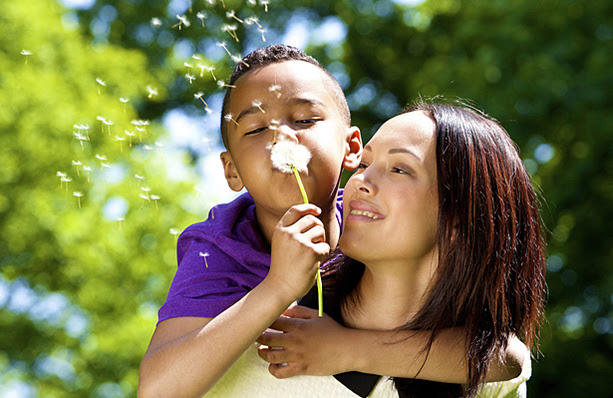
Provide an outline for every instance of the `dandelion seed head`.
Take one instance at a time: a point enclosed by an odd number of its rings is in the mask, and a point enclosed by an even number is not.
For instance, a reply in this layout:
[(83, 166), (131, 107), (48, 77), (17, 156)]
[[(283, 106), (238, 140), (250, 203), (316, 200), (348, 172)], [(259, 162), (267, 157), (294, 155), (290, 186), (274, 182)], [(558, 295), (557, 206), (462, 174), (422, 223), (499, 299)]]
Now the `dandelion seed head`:
[(123, 97), (119, 99), (120, 101), (120, 102), (124, 103), (128, 103), (130, 100), (127, 98), (123, 98)]
[(216, 46), (221, 47), (226, 47), (227, 45), (225, 41), (220, 41), (222, 42), (216, 42)]
[(271, 159), (274, 168), (283, 173), (292, 173), (292, 168), (296, 168), (300, 172), (305, 172), (311, 157), (310, 151), (304, 146), (289, 140), (279, 140), (270, 148), (271, 152)]
[(262, 104), (263, 103), (259, 100), (257, 99), (252, 101), (252, 106), (255, 107), (260, 107)]
[(133, 175), (136, 176), (134, 177), (140, 180), (144, 180), (145, 178), (145, 177), (138, 174)]
[(57, 171), (56, 174), (57, 177), (67, 177), (67, 174), (63, 172), (59, 171)]
[(238, 63), (242, 62), (242, 57), (234, 55), (232, 55), (231, 58), (234, 62)]
[(32, 52), (28, 51), (30, 50), (22, 49), (20, 53), (21, 55), (26, 56), (32, 55)]
[(72, 180), (71, 178), (66, 176), (62, 176), (61, 179), (62, 182), (71, 182)]
[(191, 63), (185, 62), (184, 61), (184, 66), (189, 68), (193, 68), (193, 65)]
[(210, 72), (215, 70), (215, 67), (207, 66), (205, 66), (205, 69)]
[(109, 120), (103, 120), (102, 123), (108, 126), (113, 125), (114, 123), (113, 121)]
[(101, 163), (101, 167), (104, 168), (110, 168), (110, 165), (106, 163)]
[(125, 135), (126, 135), (130, 137), (132, 137), (136, 135), (136, 133), (134, 132), (128, 131), (126, 130), (124, 131)]
[(142, 194), (139, 194), (139, 197), (145, 200), (148, 200), (149, 202), (150, 199), (148, 195), (144, 193), (140, 193)]
[(77, 140), (84, 141), (88, 140), (87, 139), (87, 137), (77, 132), (73, 132), (73, 134)]
[(231, 113), (227, 113), (229, 114), (224, 115), (224, 121), (225, 119), (228, 123), (229, 122), (233, 120), (233, 115)]
[(207, 252), (199, 252), (199, 256), (203, 257), (207, 257), (211, 255)]
[(82, 162), (78, 161), (72, 160), (72, 165), (77, 166), (81, 166), (82, 164)]
[(79, 197), (79, 198), (84, 196), (85, 195), (81, 192), (75, 191), (74, 193), (73, 191), (73, 196), (78, 197)]
[(107, 160), (106, 156), (97, 154), (96, 153), (95, 158), (101, 161), (105, 161)]
[(160, 198), (160, 196), (152, 194), (150, 196), (151, 201), (152, 200), (159, 200)]
[(199, 92), (195, 94), (194, 93), (194, 98), (197, 99), (201, 99), (204, 95), (204, 93), (203, 92)]
[(96, 82), (102, 86), (106, 86), (106, 82), (105, 82), (99, 78), (96, 78)]
[(196, 17), (201, 20), (206, 19), (208, 16), (205, 12), (201, 11), (196, 14)]
[(274, 84), (270, 86), (269, 86), (268, 90), (272, 92), (279, 91), (280, 91), (281, 87), (280, 85)]
[(224, 81), (218, 80), (217, 83), (217, 85), (221, 88), (225, 87), (225, 83)]
[(211, 114), (213, 112), (212, 109), (208, 108), (210, 107), (205, 107), (205, 109), (204, 109), (207, 114)]
[(83, 166), (83, 170), (86, 171), (92, 171), (91, 167), (87, 166)]
[(105, 122), (106, 120), (106, 118), (100, 115), (99, 115), (95, 117), (97, 118), (96, 119), (102, 122)]
[(151, 189), (148, 187), (141, 187), (141, 189), (140, 187), (141, 191), (145, 192), (149, 192)]

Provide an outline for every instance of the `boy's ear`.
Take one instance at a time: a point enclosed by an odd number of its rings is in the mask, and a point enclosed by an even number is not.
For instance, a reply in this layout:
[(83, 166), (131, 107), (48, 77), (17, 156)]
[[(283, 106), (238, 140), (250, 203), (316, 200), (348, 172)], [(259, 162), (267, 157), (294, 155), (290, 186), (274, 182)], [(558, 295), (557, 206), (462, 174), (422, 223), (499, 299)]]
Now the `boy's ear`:
[(361, 159), (363, 149), (361, 135), (359, 128), (355, 126), (351, 126), (348, 131), (346, 143), (346, 149), (345, 156), (343, 162), (343, 166), (346, 170), (351, 171), (355, 169), (359, 166)]
[(237, 192), (242, 190), (244, 185), (240, 176), (237, 170), (231, 155), (229, 152), (225, 151), (220, 154), (220, 158), (222, 162), (224, 170), (224, 174), (228, 185), (232, 190)]

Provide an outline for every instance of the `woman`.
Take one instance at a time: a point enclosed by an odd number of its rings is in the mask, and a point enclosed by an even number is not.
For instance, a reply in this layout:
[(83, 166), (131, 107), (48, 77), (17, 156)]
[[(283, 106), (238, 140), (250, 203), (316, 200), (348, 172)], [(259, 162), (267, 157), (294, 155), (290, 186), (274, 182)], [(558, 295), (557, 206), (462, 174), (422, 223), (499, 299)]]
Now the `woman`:
[[(513, 335), (518, 335), (530, 347), (536, 343), (545, 295), (545, 255), (536, 196), (527, 173), (513, 143), (504, 129), (495, 121), (467, 107), (438, 104), (421, 103), (385, 123), (365, 147), (361, 165), (347, 183), (344, 193), (344, 221), (340, 244), (342, 255), (327, 266), (324, 278), (328, 294), (327, 303), (334, 303), (343, 323), (351, 329), (431, 330), (431, 338), (424, 349), (426, 354), (443, 328), (461, 327), (465, 334), (468, 374), (466, 385), (439, 383), (396, 377), (395, 384), (401, 397), (440, 396), (476, 396), (490, 364), (496, 362)], [(261, 356), (273, 363), (301, 361), (295, 352), (308, 352), (296, 342), (305, 340), (298, 328), (286, 327), (284, 335), (265, 333), (259, 341), (284, 350), (260, 349)], [(319, 347), (340, 344), (339, 333), (311, 336)], [(525, 394), (525, 386), (513, 385), (515, 397)], [(317, 373), (317, 364), (309, 364), (310, 372)], [(480, 395), (491, 396), (486, 387)], [(395, 376), (393, 368), (384, 374)], [(365, 348), (355, 345), (358, 354)], [(272, 365), (272, 373), (280, 366)]]

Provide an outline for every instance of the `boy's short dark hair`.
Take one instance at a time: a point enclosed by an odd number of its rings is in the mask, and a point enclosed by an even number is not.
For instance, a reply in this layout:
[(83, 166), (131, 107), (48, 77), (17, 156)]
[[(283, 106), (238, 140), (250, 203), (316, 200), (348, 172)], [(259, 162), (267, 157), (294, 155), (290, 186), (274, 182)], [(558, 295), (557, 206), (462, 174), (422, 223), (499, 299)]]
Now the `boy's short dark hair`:
[[(350, 112), (343, 92), (337, 80), (314, 58), (308, 55), (303, 51), (294, 47), (282, 44), (275, 44), (255, 50), (244, 57), (236, 66), (230, 78), (229, 84), (234, 85), (237, 80), (246, 73), (272, 64), (288, 61), (304, 61), (316, 66), (324, 72), (328, 78), (330, 88), (339, 111), (348, 126), (350, 123)], [(228, 121), (224, 118), (228, 111), (230, 97), (232, 88), (228, 88), (224, 97), (221, 114), (221, 121), (220, 126), (222, 139), (225, 147), (229, 149), (227, 133), (227, 125)]]

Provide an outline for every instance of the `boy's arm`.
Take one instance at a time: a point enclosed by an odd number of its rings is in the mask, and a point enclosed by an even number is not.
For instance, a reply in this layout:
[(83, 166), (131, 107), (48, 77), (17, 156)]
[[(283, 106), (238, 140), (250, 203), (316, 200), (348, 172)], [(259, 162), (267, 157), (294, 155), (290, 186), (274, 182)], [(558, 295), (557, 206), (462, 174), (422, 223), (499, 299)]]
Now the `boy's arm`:
[(299, 205), (291, 208), (281, 220), (274, 231), (271, 248), (271, 266), (267, 277), (244, 297), (215, 318), (182, 317), (165, 320), (158, 325), (141, 364), (138, 392), (138, 397), (200, 397), (207, 392), (259, 335), (295, 300), (307, 291), (313, 284), (319, 260), (329, 252), (329, 247), (324, 241), (323, 225), (315, 216), (319, 214), (319, 209), (312, 205)]
[[(286, 333), (265, 333), (257, 340), (261, 344), (272, 347), (283, 347), (282, 351), (277, 349), (260, 348), (259, 353), (262, 358), (271, 363), (269, 370), (276, 378), (284, 378), (299, 375), (328, 375), (351, 371), (399, 377), (405, 377), (450, 383), (467, 383), (467, 378), (465, 338), (462, 328), (454, 328), (444, 329), (435, 340), (425, 363), (426, 353), (422, 350), (431, 335), (426, 331), (376, 331), (345, 328), (327, 316), (318, 319), (316, 311), (305, 307), (295, 306), (284, 313), (293, 318), (281, 317), (272, 326)], [(494, 359), (486, 375), (486, 382), (509, 380), (519, 375), (523, 366), (525, 346), (514, 336), (509, 342), (502, 363)], [(284, 362), (288, 366), (280, 366)]]

